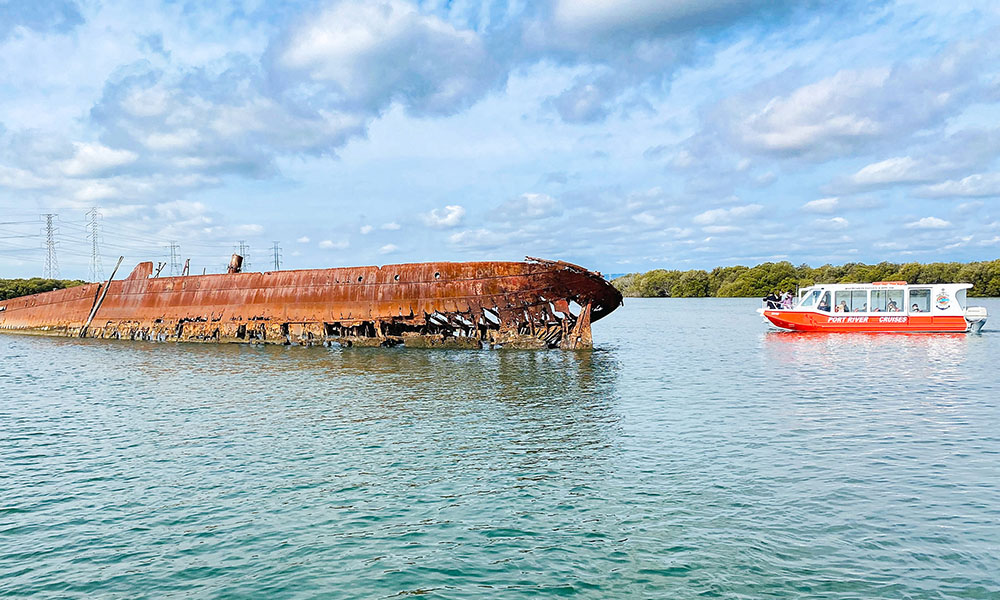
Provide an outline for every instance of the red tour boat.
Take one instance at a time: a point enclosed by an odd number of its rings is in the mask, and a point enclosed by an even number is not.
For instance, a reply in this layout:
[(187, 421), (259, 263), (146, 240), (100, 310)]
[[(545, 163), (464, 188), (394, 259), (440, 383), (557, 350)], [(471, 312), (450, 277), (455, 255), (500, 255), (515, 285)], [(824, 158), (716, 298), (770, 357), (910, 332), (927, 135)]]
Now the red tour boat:
[(819, 284), (802, 289), (794, 306), (784, 306), (779, 303), (768, 303), (757, 311), (772, 324), (782, 329), (798, 331), (862, 332), (980, 332), (988, 316), (986, 309), (978, 306), (966, 307), (966, 291), (973, 285), (965, 283), (956, 284), (910, 285), (901, 281), (865, 284)]

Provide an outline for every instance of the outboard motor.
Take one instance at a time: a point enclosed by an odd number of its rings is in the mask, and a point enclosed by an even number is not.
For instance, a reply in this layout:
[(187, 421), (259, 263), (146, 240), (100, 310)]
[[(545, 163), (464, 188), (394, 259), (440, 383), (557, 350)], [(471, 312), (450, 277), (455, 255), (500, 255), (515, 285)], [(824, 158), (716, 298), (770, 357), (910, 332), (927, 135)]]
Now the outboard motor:
[(964, 315), (969, 327), (969, 331), (972, 333), (979, 333), (984, 325), (988, 317), (988, 313), (986, 308), (981, 306), (970, 306), (965, 311)]

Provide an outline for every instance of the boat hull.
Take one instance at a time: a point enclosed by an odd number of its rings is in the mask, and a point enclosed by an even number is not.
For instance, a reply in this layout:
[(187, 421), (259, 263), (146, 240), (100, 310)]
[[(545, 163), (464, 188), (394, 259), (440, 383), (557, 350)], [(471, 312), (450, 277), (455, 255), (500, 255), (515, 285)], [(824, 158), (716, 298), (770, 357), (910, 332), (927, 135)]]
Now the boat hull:
[(362, 267), (152, 278), (152, 262), (140, 263), (127, 279), (86, 285), (0, 302), (0, 327), (2, 331), (85, 337), (247, 343), (314, 344), (336, 341), (346, 345), (481, 347), (485, 344), (509, 347), (578, 349), (592, 347), (590, 323), (604, 317), (623, 303), (620, 293), (598, 274), (568, 262), (532, 259), (522, 262), (425, 263)]
[(779, 328), (795, 331), (858, 332), (913, 332), (946, 333), (965, 332), (969, 326), (965, 318), (959, 315), (896, 315), (884, 313), (860, 315), (858, 314), (828, 315), (807, 311), (781, 310), (765, 309), (762, 313), (766, 319)]

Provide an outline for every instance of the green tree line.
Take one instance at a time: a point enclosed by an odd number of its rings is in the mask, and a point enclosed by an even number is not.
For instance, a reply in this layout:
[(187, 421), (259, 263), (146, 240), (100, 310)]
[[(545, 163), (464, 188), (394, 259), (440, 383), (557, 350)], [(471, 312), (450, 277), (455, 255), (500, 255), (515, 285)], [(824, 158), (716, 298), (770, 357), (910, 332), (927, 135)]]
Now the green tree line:
[(22, 296), (82, 285), (87, 282), (79, 280), (65, 280), (34, 278), (30, 279), (0, 279), (0, 300), (5, 300)]
[(710, 271), (700, 270), (685, 271), (657, 269), (643, 273), (628, 274), (614, 279), (611, 283), (627, 297), (762, 297), (773, 291), (782, 292), (819, 283), (868, 283), (876, 281), (904, 281), (913, 284), (956, 283), (971, 283), (970, 296), (1000, 297), (1000, 259), (996, 260), (966, 263), (909, 263), (901, 264), (884, 262), (874, 265), (851, 263), (838, 266), (828, 264), (814, 268), (804, 264), (796, 266), (786, 261), (760, 264), (753, 267), (742, 266), (718, 267)]

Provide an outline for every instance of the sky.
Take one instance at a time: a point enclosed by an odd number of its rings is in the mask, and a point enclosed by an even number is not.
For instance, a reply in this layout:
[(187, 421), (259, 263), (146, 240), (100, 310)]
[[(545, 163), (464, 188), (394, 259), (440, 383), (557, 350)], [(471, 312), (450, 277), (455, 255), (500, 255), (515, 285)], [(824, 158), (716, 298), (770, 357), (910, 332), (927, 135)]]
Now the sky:
[(121, 254), (126, 270), (139, 261), (167, 262), (165, 274), (190, 257), (192, 273), (223, 271), (235, 245), (244, 242), (252, 270), (273, 270), (276, 241), (282, 269), (435, 261), (561, 259), (608, 273), (701, 268), (784, 260), (805, 263), (974, 261), (1000, 259), (1000, 3), (982, 2), (715, 0), (454, 0), (295, 0), (284, 2), (258, 0), (0, 0), (0, 277), (42, 276), (47, 257), (44, 214), (52, 214), (57, 275), (88, 280), (106, 276)]

